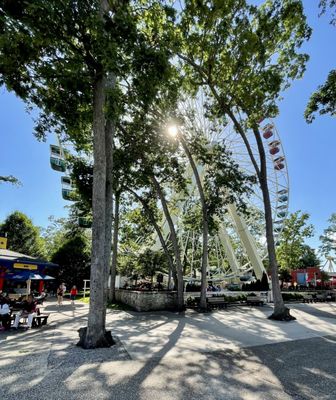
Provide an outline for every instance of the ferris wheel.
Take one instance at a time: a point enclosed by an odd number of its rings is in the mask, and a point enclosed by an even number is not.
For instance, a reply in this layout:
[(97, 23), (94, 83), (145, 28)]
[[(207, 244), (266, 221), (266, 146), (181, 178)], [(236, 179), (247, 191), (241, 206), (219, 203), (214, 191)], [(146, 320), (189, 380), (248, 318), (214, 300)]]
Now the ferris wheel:
[[(228, 205), (226, 214), (217, 218), (218, 231), (209, 237), (209, 276), (212, 280), (239, 277), (242, 281), (250, 278), (253, 270), (257, 279), (261, 279), (265, 270), (263, 262), (267, 255), (265, 220), (263, 198), (258, 181), (253, 186), (253, 194), (245, 199), (247, 206), (248, 214), (240, 214), (234, 204)], [(195, 129), (206, 137), (210, 145), (217, 143), (223, 144), (241, 171), (250, 176), (257, 175), (241, 136), (236, 132), (232, 124), (227, 121), (220, 121), (207, 117), (206, 99), (204, 93), (199, 93), (196, 99), (189, 99), (180, 104), (180, 109), (185, 118), (185, 129)], [(260, 125), (263, 143), (267, 158), (267, 177), (271, 203), (275, 242), (277, 243), (282, 230), (288, 213), (289, 183), (288, 169), (284, 151), (278, 131), (273, 121), (263, 121)], [(189, 190), (189, 197), (182, 200), (176, 209), (181, 211), (174, 214), (174, 221), (177, 227), (182, 255), (182, 259), (190, 266), (190, 277), (195, 275), (195, 271), (200, 268), (202, 245), (200, 232), (192, 229), (181, 229), (181, 221), (186, 210), (190, 209), (190, 203), (197, 201), (198, 192), (190, 167), (186, 173), (190, 179)], [(247, 130), (246, 134), (255, 158), (259, 162), (259, 155), (256, 142), (252, 131)], [(198, 166), (199, 174), (204, 174), (203, 166)], [(168, 226), (164, 222), (163, 230), (168, 232)]]
[[(61, 192), (63, 200), (71, 201), (75, 200), (74, 194), (75, 190), (71, 178), (71, 171), (68, 165), (66, 160), (68, 151), (61, 145), (61, 142), (57, 136), (58, 143), (57, 145), (51, 144), (50, 147), (50, 165), (53, 170), (63, 173), (61, 177)], [(92, 225), (92, 219), (88, 217), (82, 216), (78, 216), (78, 225), (83, 228), (90, 228)]]

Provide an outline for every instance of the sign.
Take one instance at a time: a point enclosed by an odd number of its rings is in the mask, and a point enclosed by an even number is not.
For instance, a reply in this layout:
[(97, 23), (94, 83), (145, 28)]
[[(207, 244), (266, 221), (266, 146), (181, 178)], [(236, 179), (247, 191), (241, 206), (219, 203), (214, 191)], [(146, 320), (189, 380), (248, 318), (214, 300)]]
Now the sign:
[(7, 238), (3, 237), (0, 237), (0, 249), (7, 249)]
[(29, 264), (18, 263), (14, 263), (13, 267), (17, 269), (32, 270), (37, 270), (38, 268), (38, 266), (37, 265)]

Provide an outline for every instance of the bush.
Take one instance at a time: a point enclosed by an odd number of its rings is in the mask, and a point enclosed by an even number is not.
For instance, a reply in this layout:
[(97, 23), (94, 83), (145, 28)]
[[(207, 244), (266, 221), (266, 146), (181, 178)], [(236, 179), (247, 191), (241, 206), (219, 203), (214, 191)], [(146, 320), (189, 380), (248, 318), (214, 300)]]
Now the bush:
[(282, 296), (284, 301), (297, 300), (302, 300), (303, 298), (303, 296), (301, 294), (297, 293), (282, 293)]

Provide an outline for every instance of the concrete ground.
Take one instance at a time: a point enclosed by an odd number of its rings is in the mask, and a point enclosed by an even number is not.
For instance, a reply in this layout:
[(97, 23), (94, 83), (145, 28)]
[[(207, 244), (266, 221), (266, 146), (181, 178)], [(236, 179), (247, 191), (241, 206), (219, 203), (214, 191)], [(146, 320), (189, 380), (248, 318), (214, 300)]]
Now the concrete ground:
[(4, 333), (0, 332), (0, 400), (78, 399), (155, 400), (217, 399), (238, 400), (336, 399), (336, 304), (291, 304), (292, 313), (298, 320), (291, 322), (274, 322), (266, 318), (273, 310), (269, 307), (236, 307), (207, 314), (201, 314), (191, 311), (181, 315), (173, 313), (140, 313), (112, 311), (107, 314), (107, 324), (115, 337), (119, 339), (117, 344), (109, 349), (84, 350), (75, 346), (78, 338), (77, 329), (86, 323), (88, 305), (79, 302), (73, 307), (68, 303), (59, 309), (54, 302), (46, 302), (45, 312), (50, 312), (50, 323), (41, 329)]

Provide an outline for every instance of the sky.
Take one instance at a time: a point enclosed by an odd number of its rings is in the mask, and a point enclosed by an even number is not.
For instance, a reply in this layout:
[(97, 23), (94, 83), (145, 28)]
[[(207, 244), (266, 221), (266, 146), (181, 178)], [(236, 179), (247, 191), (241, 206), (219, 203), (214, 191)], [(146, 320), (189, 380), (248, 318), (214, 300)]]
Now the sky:
[[(319, 237), (327, 226), (327, 221), (331, 214), (336, 211), (336, 156), (336, 119), (329, 116), (318, 116), (312, 124), (308, 125), (303, 118), (304, 110), (310, 95), (326, 78), (329, 71), (336, 67), (336, 54), (335, 50), (336, 28), (330, 25), (328, 16), (318, 17), (318, 0), (304, 0), (303, 2), (309, 25), (313, 28), (312, 38), (302, 49), (311, 56), (303, 79), (295, 82), (290, 89), (283, 93), (283, 100), (279, 103), (280, 113), (275, 122), (281, 137), (289, 170), (290, 190), (289, 203), (291, 212), (301, 210), (310, 214), (310, 221), (315, 227), (315, 236), (307, 241), (315, 249), (319, 244)], [(61, 198), (61, 174), (51, 169), (49, 161), (49, 143), (56, 143), (56, 137), (50, 136), (46, 143), (38, 142), (33, 135), (33, 116), (28, 114), (22, 101), (0, 87), (0, 175), (14, 175), (23, 183), (19, 188), (9, 184), (0, 184), (0, 222), (16, 209), (31, 217), (34, 224), (43, 227), (48, 226), (48, 217), (52, 215), (58, 218), (67, 216), (67, 202)]]

